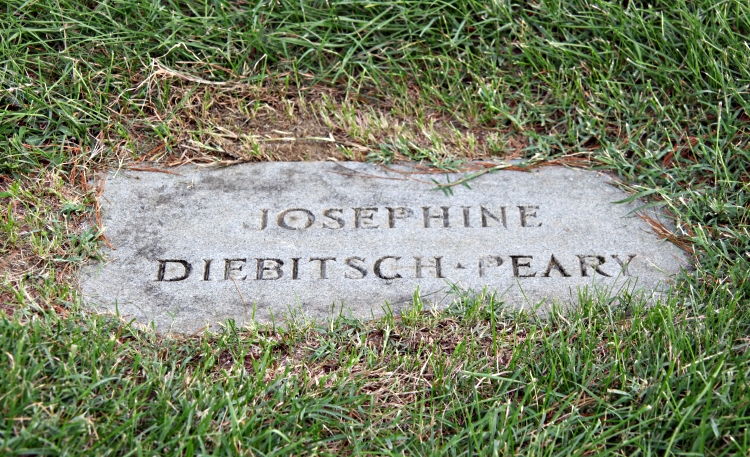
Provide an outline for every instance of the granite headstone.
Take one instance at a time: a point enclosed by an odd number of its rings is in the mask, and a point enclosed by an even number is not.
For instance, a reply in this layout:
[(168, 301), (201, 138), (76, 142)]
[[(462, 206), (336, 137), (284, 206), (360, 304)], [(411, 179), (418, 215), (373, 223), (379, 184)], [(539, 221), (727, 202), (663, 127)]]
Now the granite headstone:
[(446, 306), (455, 296), (452, 290), (494, 291), (508, 305), (546, 308), (550, 302), (575, 303), (580, 287), (606, 287), (614, 294), (623, 287), (654, 295), (663, 293), (671, 277), (685, 265), (685, 257), (677, 247), (658, 238), (643, 220), (630, 212), (641, 203), (614, 204), (628, 196), (601, 173), (549, 166), (529, 171), (501, 171), (485, 174), (445, 192), (434, 182), (456, 181), (461, 175), (420, 174), (406, 167), (392, 169), (367, 163), (319, 163), (252, 163), (222, 169), (176, 168), (167, 173), (120, 171), (109, 174), (101, 201), (105, 233), (114, 250), (105, 250), (105, 261), (85, 267), (80, 279), (85, 300), (90, 306), (167, 331), (190, 332), (231, 319), (238, 323), (282, 321), (293, 312), (320, 320), (339, 313), (362, 318), (381, 316), (386, 306), (396, 311), (412, 302), (416, 290), (428, 305)]

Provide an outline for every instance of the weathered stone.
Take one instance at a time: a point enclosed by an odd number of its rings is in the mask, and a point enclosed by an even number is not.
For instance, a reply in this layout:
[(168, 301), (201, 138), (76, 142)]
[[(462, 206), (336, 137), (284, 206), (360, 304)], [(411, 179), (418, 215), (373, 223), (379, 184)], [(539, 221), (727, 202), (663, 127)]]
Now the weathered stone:
[(107, 237), (116, 250), (106, 252), (106, 261), (86, 268), (80, 280), (85, 299), (91, 306), (167, 330), (189, 332), (233, 318), (238, 323), (282, 321), (286, 312), (298, 310), (319, 320), (336, 313), (366, 318), (381, 315), (386, 304), (395, 311), (410, 303), (417, 287), (425, 302), (444, 306), (451, 301), (451, 286), (478, 291), (485, 287), (498, 292), (509, 305), (530, 306), (553, 300), (574, 302), (579, 288), (596, 284), (618, 289), (623, 286), (657, 293), (686, 260), (674, 245), (659, 240), (644, 221), (630, 213), (635, 204), (612, 204), (626, 196), (599, 173), (561, 168), (541, 168), (532, 172), (502, 171), (483, 175), (469, 182), (470, 187), (452, 186), (453, 196), (438, 189), (432, 179), (441, 176), (389, 171), (383, 167), (358, 163), (260, 163), (213, 170), (182, 167), (171, 171), (179, 174), (121, 171), (109, 177), (101, 200)]

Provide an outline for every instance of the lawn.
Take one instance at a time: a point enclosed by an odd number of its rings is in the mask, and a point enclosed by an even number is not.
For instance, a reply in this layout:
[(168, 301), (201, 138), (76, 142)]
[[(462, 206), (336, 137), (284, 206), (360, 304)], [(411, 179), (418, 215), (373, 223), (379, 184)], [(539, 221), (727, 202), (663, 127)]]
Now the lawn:
[[(0, 5), (0, 455), (624, 455), (749, 455), (750, 445), (750, 3), (743, 1), (534, 0), (394, 1), (102, 0), (7, 0)], [(433, 312), (418, 300), (403, 313), (368, 322), (341, 318), (324, 324), (293, 320), (284, 326), (226, 327), (220, 332), (164, 336), (117, 317), (92, 314), (82, 305), (75, 276), (85, 262), (98, 259), (108, 242), (97, 199), (102, 190), (96, 177), (109, 168), (154, 169), (184, 164), (219, 166), (263, 160), (361, 160), (384, 164), (408, 159), (442, 171), (464, 171), (470, 163), (514, 160), (529, 165), (553, 163), (602, 170), (618, 178), (627, 192), (670, 216), (673, 228), (659, 233), (684, 249), (693, 267), (676, 278), (674, 294), (651, 306), (638, 295), (609, 296), (597, 290), (581, 290), (578, 309), (543, 318), (511, 309), (489, 291), (475, 296), (458, 290), (450, 308)]]

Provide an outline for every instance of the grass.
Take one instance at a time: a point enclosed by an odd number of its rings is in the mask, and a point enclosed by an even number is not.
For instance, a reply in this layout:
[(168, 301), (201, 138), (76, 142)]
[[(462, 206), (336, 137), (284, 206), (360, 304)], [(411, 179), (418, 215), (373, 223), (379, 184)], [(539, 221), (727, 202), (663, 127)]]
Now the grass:
[(634, 301), (616, 309), (600, 296), (583, 297), (578, 312), (544, 321), (507, 311), (489, 295), (473, 300), (464, 296), (445, 312), (435, 314), (409, 310), (399, 319), (391, 315), (375, 323), (338, 321), (325, 330), (303, 325), (285, 330), (242, 331), (231, 327), (219, 334), (193, 338), (163, 339), (123, 323), (81, 314), (63, 317), (57, 312), (41, 311), (23, 324), (2, 319), (2, 348), (6, 360), (3, 372), (4, 451), (9, 454), (107, 454), (181, 455), (246, 453), (259, 455), (369, 453), (380, 455), (426, 454), (433, 455), (520, 453), (532, 455), (585, 454), (742, 454), (750, 444), (747, 408), (750, 367), (748, 363), (747, 310), (724, 292), (725, 307), (716, 310), (672, 301), (647, 309)]
[[(749, 364), (750, 240), (750, 135), (750, 5), (740, 0), (660, 2), (563, 0), (530, 2), (302, 1), (130, 1), (9, 0), (0, 6), (0, 389), (0, 455), (288, 455), (292, 454), (463, 455), (747, 455), (750, 448)], [(192, 337), (163, 337), (113, 319), (86, 313), (76, 289), (75, 273), (85, 260), (100, 256), (101, 237), (93, 175), (106, 167), (148, 167), (190, 163), (225, 165), (246, 161), (328, 159), (377, 161), (414, 160), (439, 169), (463, 170), (470, 162), (515, 159), (593, 167), (619, 176), (626, 190), (673, 215), (675, 228), (668, 236), (689, 248), (695, 271), (683, 273), (675, 296), (650, 308), (638, 297), (583, 294), (578, 310), (542, 320), (512, 312), (491, 296), (457, 295), (451, 309), (426, 313), (418, 301), (410, 311), (371, 322), (338, 320), (322, 327), (299, 321), (288, 328), (234, 329)]]

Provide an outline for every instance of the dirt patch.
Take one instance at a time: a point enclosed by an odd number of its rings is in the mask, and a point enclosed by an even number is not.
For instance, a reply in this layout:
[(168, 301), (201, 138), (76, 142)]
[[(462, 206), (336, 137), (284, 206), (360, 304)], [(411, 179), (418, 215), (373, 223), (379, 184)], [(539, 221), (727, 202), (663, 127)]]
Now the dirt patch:
[(16, 179), (6, 176), (0, 177), (0, 311), (11, 317), (20, 305), (40, 308), (45, 307), (55, 308), (64, 313), (61, 300), (73, 301), (71, 289), (64, 285), (74, 283), (78, 265), (98, 251), (95, 233), (87, 234), (87, 220), (92, 218), (90, 192), (81, 190), (70, 182), (70, 177), (59, 170), (43, 170), (37, 176)]
[(382, 101), (383, 97), (351, 95), (331, 87), (317, 86), (300, 89), (286, 85), (270, 83), (261, 86), (238, 83), (201, 83), (190, 77), (176, 72), (157, 72), (142, 83), (147, 93), (136, 110), (121, 113), (128, 137), (112, 133), (104, 141), (112, 145), (120, 163), (148, 161), (170, 166), (188, 163), (226, 165), (253, 161), (305, 161), (310, 160), (357, 161), (370, 160), (384, 162), (407, 159), (448, 169), (463, 161), (497, 157), (503, 159), (517, 157), (527, 143), (526, 139), (509, 131), (476, 127), (426, 108), (417, 94), (396, 104)]

